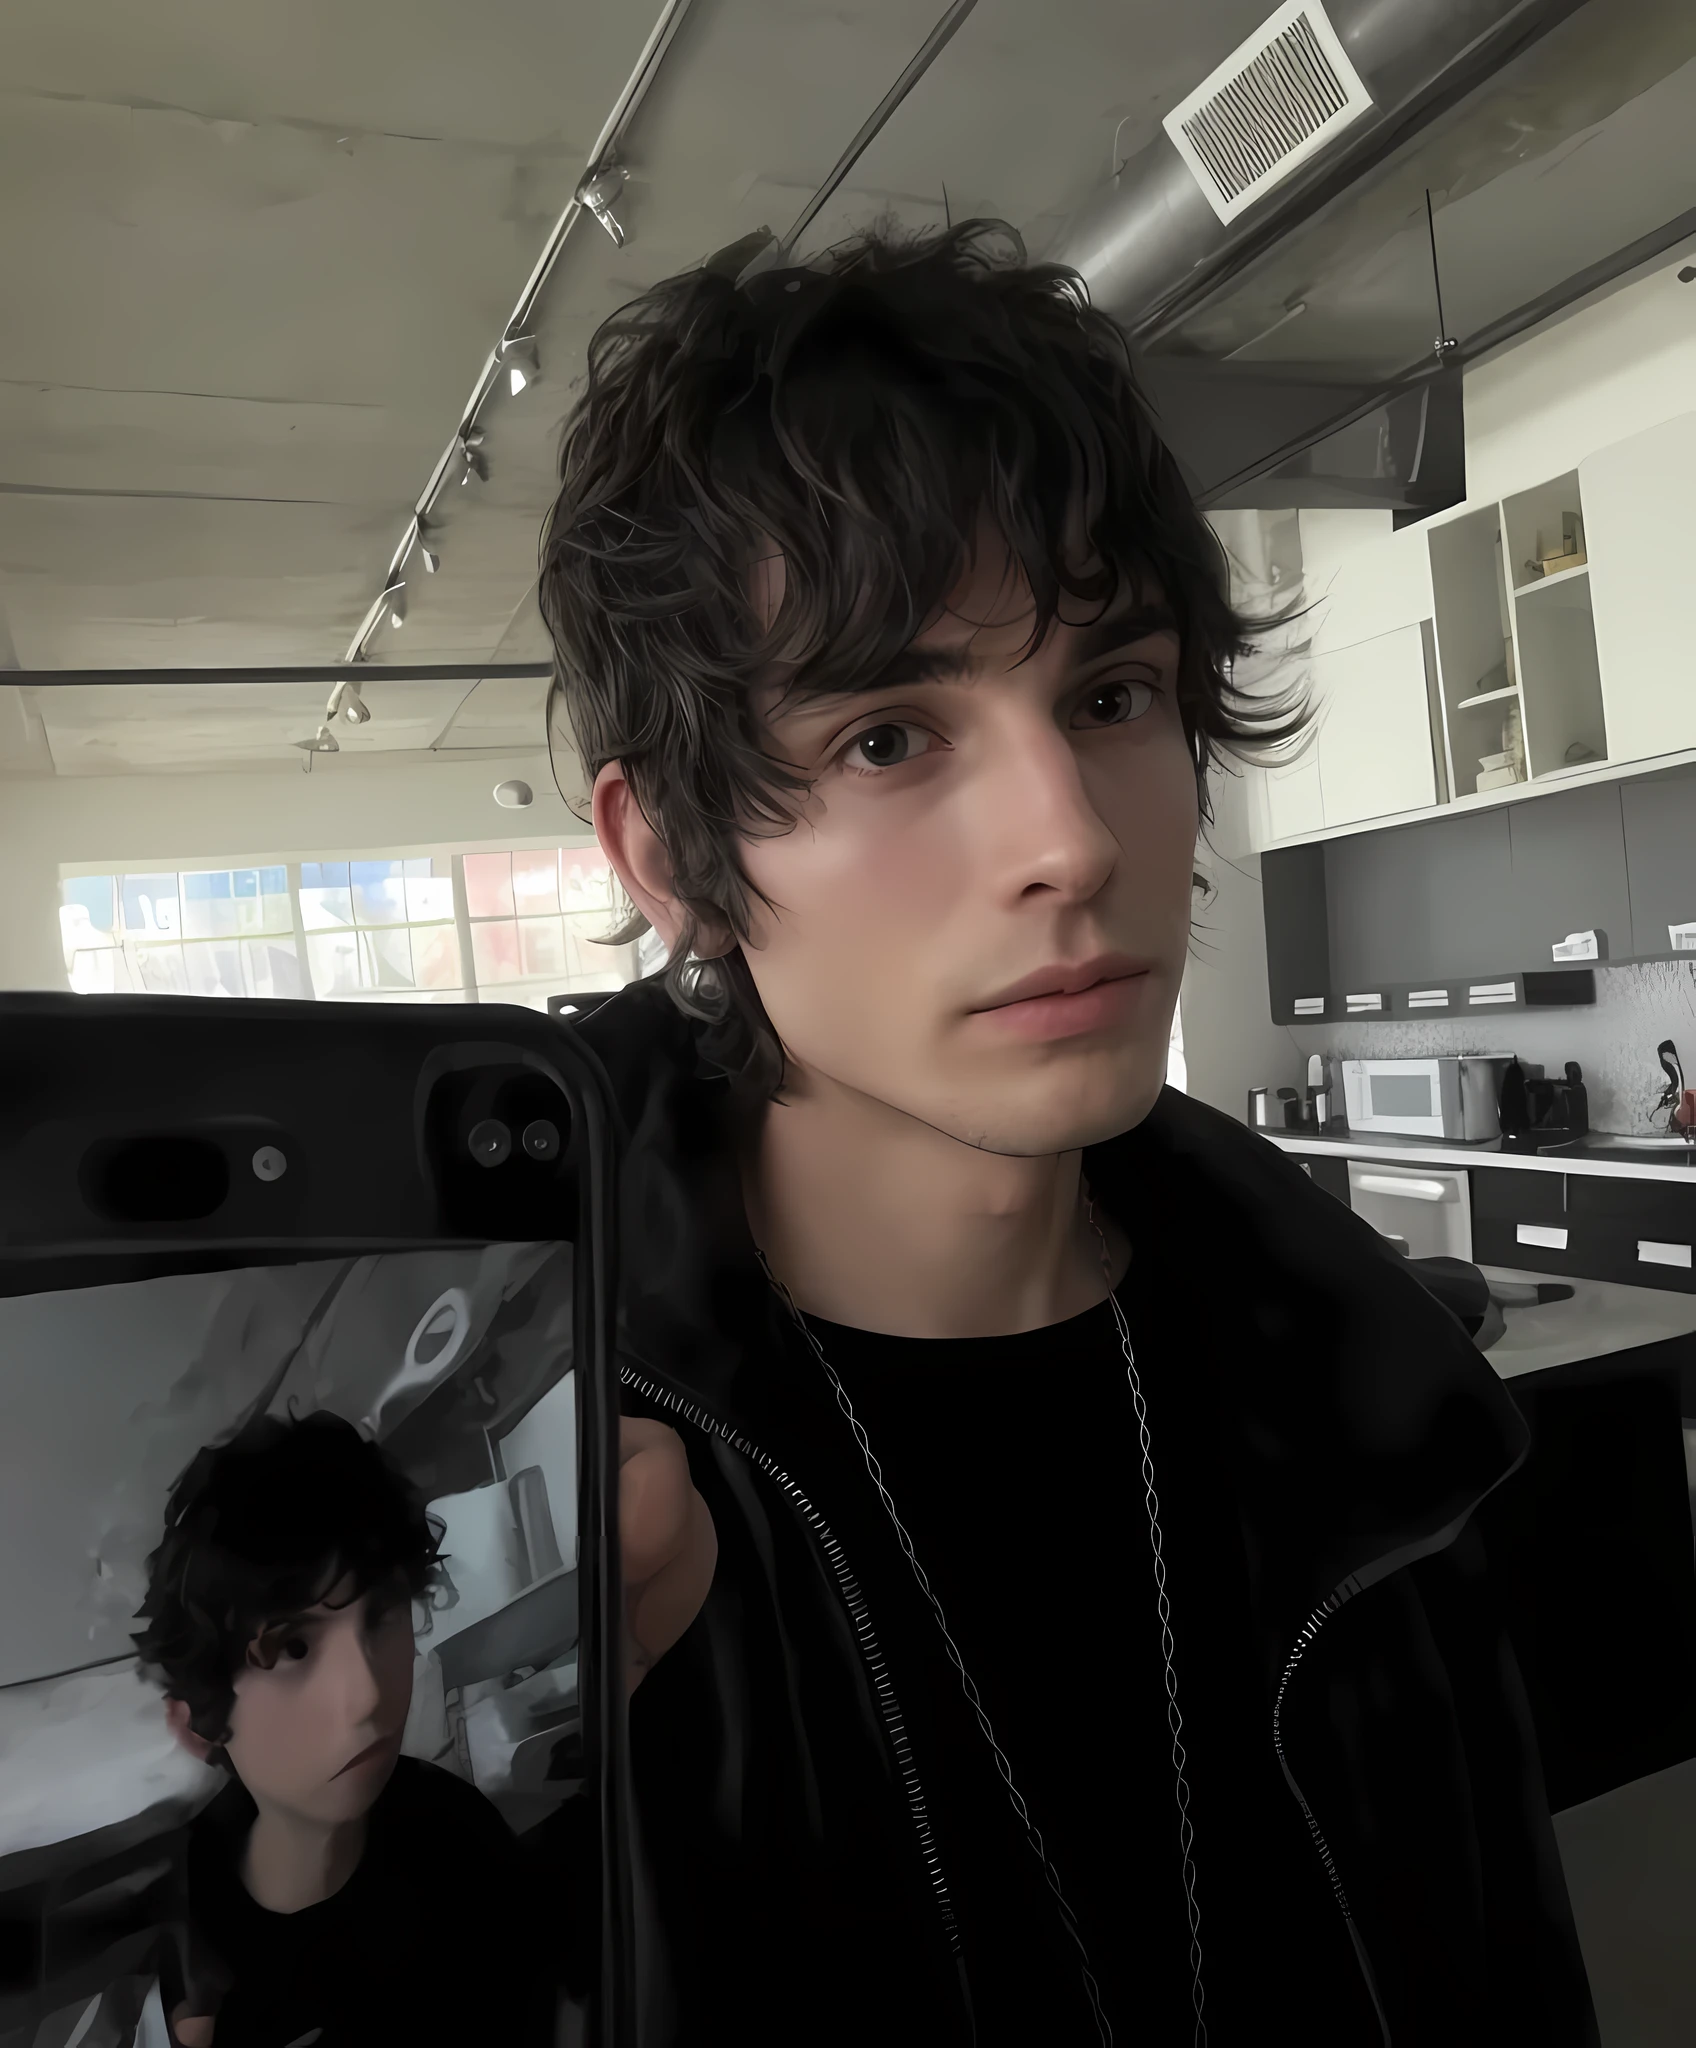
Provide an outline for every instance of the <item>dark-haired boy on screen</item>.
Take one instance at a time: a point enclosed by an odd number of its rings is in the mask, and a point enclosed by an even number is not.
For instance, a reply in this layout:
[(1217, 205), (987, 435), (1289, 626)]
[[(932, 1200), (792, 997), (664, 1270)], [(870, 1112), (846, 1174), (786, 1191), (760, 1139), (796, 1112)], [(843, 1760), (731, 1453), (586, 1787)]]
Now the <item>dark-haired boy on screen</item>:
[(1300, 698), (1257, 702), (1234, 665), (1248, 641), (1220, 549), (1140, 396), (1122, 331), (1003, 224), (972, 220), (926, 237), (875, 229), (804, 263), (750, 242), (646, 290), (594, 336), (543, 547), (539, 599), (556, 647), (561, 787), (592, 785), (595, 831), (667, 963), (580, 1022), (618, 1091), (627, 1128), (620, 1335), (626, 1410), (674, 1431), (701, 1506), (677, 1497), (718, 1557), (704, 1607), (650, 1666), (631, 1707), (631, 1765), (685, 2043), (1212, 2048), (1595, 2044), (1594, 2020), (1521, 1684), (1489, 1581), (1474, 1510), (1526, 1455), (1526, 1430), (1490, 1366), (1380, 1240), (1256, 1133), (1162, 1085), (1191, 932), (1193, 855), (1215, 761), (1301, 730)]
[(552, 2040), (552, 2002), (528, 1930), (515, 1838), (485, 1797), (449, 1773), (399, 1753), (414, 1682), (413, 1606), (434, 1583), (442, 1528), (377, 1446), (339, 1418), (320, 1412), (295, 1423), (260, 1417), (229, 1442), (201, 1450), (171, 1491), (164, 1540), (151, 1558), (137, 1653), (165, 1689), (169, 1724), (182, 1746), (230, 1779), (190, 1828), (187, 1858), (187, 1950), (204, 1958), (221, 1991), (161, 1979), (162, 1997), (181, 2048), (340, 2048)]

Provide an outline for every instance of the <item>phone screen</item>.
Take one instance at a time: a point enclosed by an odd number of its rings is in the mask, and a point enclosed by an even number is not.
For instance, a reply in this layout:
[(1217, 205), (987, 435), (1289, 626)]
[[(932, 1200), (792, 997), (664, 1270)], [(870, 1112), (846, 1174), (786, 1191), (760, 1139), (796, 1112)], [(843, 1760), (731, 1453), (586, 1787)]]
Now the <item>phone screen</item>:
[[(543, 1906), (568, 1912), (574, 1876), (524, 1843), (546, 1843), (583, 1793), (585, 1772), (579, 1674), (578, 1376), (572, 1367), (572, 1248), (547, 1242), (305, 1259), (0, 1298), (4, 1484), (0, 1485), (0, 1551), (11, 1563), (0, 1634), (0, 1893), (16, 1976), (32, 1975), (37, 2020), (83, 2011), (135, 2030), (132, 2039), (167, 2042), (166, 2003), (218, 2002), (218, 2040), (273, 2039), (283, 2048), (334, 2015), (313, 2015), (314, 1988), (242, 1981), (269, 1953), (280, 1966), (295, 1955), (288, 1887), (313, 1889), (312, 1866), (339, 1827), (378, 1844), (387, 1806), (409, 1799), (417, 1814), (396, 1814), (398, 1848), (423, 1831), (430, 1867), (382, 1898), (356, 1871), (335, 1895), (313, 1904), (327, 1938), (388, 1944), (396, 1969), (430, 1988), (431, 2002), (464, 2002), (504, 2039), (552, 1991), (569, 2004), (576, 1931), (535, 1910), (523, 1941), (474, 1957), (451, 1938), (456, 1908), (480, 1891), (511, 1894), (510, 1912)], [(237, 1633), (282, 1593), (343, 1598), (266, 1659), (221, 1669), (240, 1646), (214, 1607), (238, 1607)], [(173, 1725), (167, 1690), (236, 1687), (228, 1746), (183, 1741)], [(245, 1888), (242, 1855), (196, 1852), (272, 1822), (277, 1854), (255, 1889), (268, 1902), (203, 1895), (221, 1882)], [(171, 1497), (198, 1459), (217, 1508), (165, 1545)], [(393, 1765), (340, 1770), (371, 1741), (394, 1747)], [(391, 1595), (376, 1628), (354, 1610), (372, 1593)], [(151, 1598), (159, 1657), (138, 1659)]]

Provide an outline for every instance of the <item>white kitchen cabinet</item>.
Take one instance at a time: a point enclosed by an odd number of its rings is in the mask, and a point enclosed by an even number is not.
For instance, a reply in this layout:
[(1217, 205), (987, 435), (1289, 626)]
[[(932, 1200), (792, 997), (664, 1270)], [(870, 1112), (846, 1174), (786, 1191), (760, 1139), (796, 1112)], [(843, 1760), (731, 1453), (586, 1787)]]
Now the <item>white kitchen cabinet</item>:
[[(1310, 623), (1316, 652), (1331, 652), (1371, 640), (1433, 616), (1431, 567), (1426, 531), (1422, 526), (1384, 533), (1332, 557), (1327, 551), (1328, 530), (1304, 512), (1304, 597), (1313, 608)], [(1387, 527), (1391, 515), (1381, 515)]]
[(1267, 843), (1274, 843), (1322, 830), (1325, 824), (1317, 753), (1311, 746), (1300, 760), (1265, 773), (1264, 792)]
[(1696, 411), (1604, 449), (1578, 465), (1588, 552), (1588, 576), (1610, 760), (1620, 762), (1696, 748), (1696, 634), (1692, 627), (1689, 593), (1696, 556)]
[(1357, 644), (1315, 655), (1313, 674), (1318, 716), (1317, 761), (1324, 825), (1333, 827), (1425, 808), (1438, 801), (1423, 636), (1417, 623)]

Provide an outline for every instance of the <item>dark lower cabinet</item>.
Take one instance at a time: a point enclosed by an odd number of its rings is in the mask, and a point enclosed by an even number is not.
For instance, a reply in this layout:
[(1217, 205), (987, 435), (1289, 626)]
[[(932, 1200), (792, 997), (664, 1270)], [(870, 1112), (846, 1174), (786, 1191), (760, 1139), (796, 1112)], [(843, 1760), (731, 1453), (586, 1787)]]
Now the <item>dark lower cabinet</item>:
[(1696, 1292), (1696, 1188), (1660, 1181), (1574, 1175), (1565, 1177), (1572, 1229), (1583, 1271), (1591, 1277), (1684, 1292)]
[(1352, 1206), (1347, 1157), (1315, 1153), (1304, 1157), (1300, 1162), (1314, 1183), (1339, 1200), (1346, 1206)]
[(1527, 1688), (1551, 1809), (1557, 1812), (1696, 1756), (1696, 1556), (1683, 1439), (1684, 1390), (1696, 1384), (1696, 1339), (1685, 1338), (1597, 1361), (1526, 1375), (1506, 1383), (1531, 1432), (1529, 1460), (1478, 1511), (1492, 1578)]

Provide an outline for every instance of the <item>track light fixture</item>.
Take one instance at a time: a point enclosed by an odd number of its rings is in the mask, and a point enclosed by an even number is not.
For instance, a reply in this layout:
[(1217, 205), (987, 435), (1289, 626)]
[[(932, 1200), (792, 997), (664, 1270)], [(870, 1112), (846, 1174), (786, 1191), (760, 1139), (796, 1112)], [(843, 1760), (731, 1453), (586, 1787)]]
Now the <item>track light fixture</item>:
[(332, 695), (327, 710), (327, 720), (333, 720), (340, 715), (349, 725), (360, 726), (370, 722), (372, 714), (352, 681), (346, 680), (339, 684)]
[(427, 573), (435, 574), (440, 566), (440, 554), (430, 547), (426, 538), (424, 525), (422, 519), (414, 518), (414, 539), (420, 559)]
[(473, 428), (462, 432), (459, 438), (459, 447), (465, 466), (461, 479), (461, 485), (469, 483), (473, 477), (486, 481), (488, 474), (487, 460), (482, 453), (485, 436), (481, 430)]
[(339, 752), (339, 744), (327, 724), (323, 724), (313, 738), (293, 743), (297, 748), (309, 754)]
[(620, 165), (609, 161), (596, 168), (581, 181), (574, 194), (575, 201), (597, 220), (618, 248), (625, 246), (626, 234), (610, 209), (623, 192), (627, 173)]
[(391, 626), (397, 628), (401, 627), (406, 615), (406, 585), (404, 579), (397, 579), (384, 590), (381, 602), (387, 606)]
[(521, 335), (503, 340), (498, 353), (501, 361), (508, 371), (510, 392), (515, 396), (539, 379), (539, 360), (536, 340), (533, 336)]

